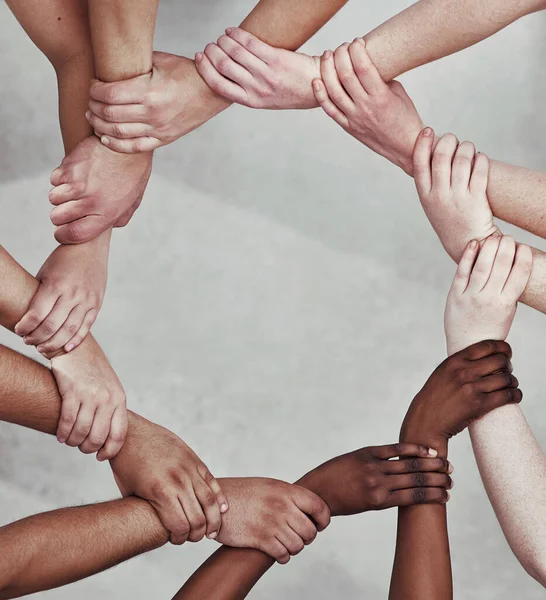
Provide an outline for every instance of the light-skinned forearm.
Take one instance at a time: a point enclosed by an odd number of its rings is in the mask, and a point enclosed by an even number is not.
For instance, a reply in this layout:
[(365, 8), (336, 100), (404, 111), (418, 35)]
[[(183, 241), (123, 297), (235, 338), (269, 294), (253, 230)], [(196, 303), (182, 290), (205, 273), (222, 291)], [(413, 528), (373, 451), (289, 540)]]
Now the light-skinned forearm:
[(542, 0), (513, 0), (509, 2), (502, 0), (420, 0), (370, 32), (365, 37), (369, 54), (385, 80), (388, 81), (414, 68), (431, 62), (459, 51), (475, 44), (499, 31), (523, 16), (546, 8), (546, 2)]
[[(447, 523), (447, 513), (445, 505), (430, 504), (399, 508), (396, 546), (394, 562), (389, 593), (389, 600), (449, 600), (453, 595), (451, 564)], [(440, 457), (447, 457), (447, 442), (443, 440), (431, 439), (427, 433), (408, 427), (400, 438), (400, 442), (420, 443), (436, 449)]]
[[(544, 519), (544, 513), (546, 509), (546, 458), (526, 420), (521, 408), (517, 405), (510, 405), (495, 410), (476, 422), (470, 424), (469, 431), (477, 463), (485, 488), (507, 540), (514, 553), (527, 572), (546, 587), (546, 523)], [(448, 346), (448, 355), (463, 349), (458, 346)], [(469, 345), (479, 341), (468, 338)]]

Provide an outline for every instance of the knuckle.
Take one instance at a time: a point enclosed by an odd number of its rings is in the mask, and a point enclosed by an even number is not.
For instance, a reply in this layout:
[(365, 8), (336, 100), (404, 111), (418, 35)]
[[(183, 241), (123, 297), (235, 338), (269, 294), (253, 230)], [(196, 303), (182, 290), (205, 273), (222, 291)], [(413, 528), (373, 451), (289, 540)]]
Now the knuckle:
[(385, 497), (382, 491), (378, 490), (373, 490), (370, 494), (369, 499), (370, 497), (370, 503), (372, 508), (376, 510), (382, 508), (385, 501)]
[(114, 123), (113, 128), (113, 132), (115, 137), (117, 137), (121, 138), (126, 136), (126, 126), (120, 123)]
[(206, 523), (206, 518), (201, 514), (202, 515), (198, 515), (191, 519), (191, 529), (194, 530), (204, 530), (206, 526), (207, 522)]
[(418, 472), (413, 474), (413, 482), (415, 487), (424, 487), (426, 483), (426, 479), (425, 474), (421, 472)]
[(79, 327), (76, 323), (71, 323), (65, 326), (66, 330), (69, 334), (73, 335), (78, 331)]
[(414, 473), (419, 471), (420, 469), (420, 462), (418, 458), (413, 457), (411, 458), (406, 459), (406, 465), (405, 465), (408, 471), (409, 472)]
[(215, 506), (216, 502), (216, 497), (213, 493), (213, 492), (209, 490), (203, 495), (202, 500), (203, 504), (208, 508)]
[(427, 498), (425, 489), (421, 487), (412, 490), (412, 499), (415, 504), (423, 504), (426, 500)]

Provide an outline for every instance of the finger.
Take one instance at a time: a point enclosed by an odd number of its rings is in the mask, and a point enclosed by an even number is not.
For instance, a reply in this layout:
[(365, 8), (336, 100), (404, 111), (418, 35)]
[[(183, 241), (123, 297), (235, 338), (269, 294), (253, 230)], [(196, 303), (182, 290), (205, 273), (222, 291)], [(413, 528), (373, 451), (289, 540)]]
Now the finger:
[(187, 482), (189, 483), (183, 488), (179, 494), (179, 500), (184, 510), (190, 526), (190, 532), (188, 537), (188, 541), (195, 542), (202, 540), (205, 535), (207, 523), (205, 515), (197, 498), (191, 482)]
[(321, 78), (326, 88), (329, 97), (337, 107), (340, 110), (346, 115), (355, 109), (355, 105), (341, 84), (335, 66), (334, 57), (331, 51), (325, 51), (321, 59)]
[(64, 183), (51, 189), (49, 193), (49, 200), (51, 204), (57, 206), (78, 198), (80, 195), (74, 183)]
[(459, 144), (454, 156), (452, 168), (451, 186), (459, 190), (466, 190), (469, 188), (472, 165), (476, 150), (474, 144), (468, 141), (466, 141)]
[(207, 467), (202, 463), (198, 468), (198, 472), (204, 481), (210, 488), (212, 490), (216, 497), (220, 512), (222, 514), (226, 512), (229, 508), (229, 504), (227, 499), (225, 495), (222, 490), (220, 485), (216, 478), (212, 475)]
[(80, 405), (80, 409), (73, 427), (66, 441), (66, 445), (73, 447), (80, 446), (88, 435), (92, 427), (97, 408), (96, 404), (86, 403)]
[(222, 520), (220, 510), (216, 496), (209, 486), (200, 478), (193, 481), (194, 492), (204, 514), (206, 522), (205, 536), (211, 540), (216, 538), (220, 530)]
[(317, 79), (313, 81), (313, 89), (316, 101), (328, 116), (332, 118), (337, 124), (344, 128), (349, 127), (349, 122), (347, 118), (330, 99), (322, 80)]
[(420, 488), (443, 488), (449, 490), (454, 486), (451, 478), (447, 473), (427, 472), (417, 472), (413, 473), (403, 474), (390, 476), (388, 480), (389, 489), (392, 491), (398, 490)]
[(473, 268), (479, 252), (479, 244), (476, 240), (472, 240), (467, 245), (459, 262), (452, 284), (451, 289), (459, 295), (462, 295), (468, 287)]
[(243, 67), (235, 61), (218, 45), (210, 42), (205, 48), (204, 53), (210, 61), (215, 69), (223, 76), (231, 80), (245, 89), (249, 89), (254, 82), (254, 78), (247, 69)]
[(488, 183), (489, 169), (489, 159), (484, 153), (477, 153), (475, 157), (470, 180), (470, 191), (474, 194), (481, 194), (486, 192)]
[(317, 536), (318, 532), (316, 527), (311, 520), (299, 511), (297, 511), (289, 517), (288, 523), (293, 531), (302, 539), (305, 545), (311, 544)]
[(290, 556), (294, 556), (300, 553), (304, 549), (305, 545), (303, 541), (294, 531), (290, 526), (286, 524), (286, 525), (279, 530), (276, 534), (276, 538), (286, 549), (289, 552)]
[(50, 219), (54, 226), (61, 226), (72, 222), (91, 214), (94, 209), (94, 204), (92, 200), (86, 198), (82, 199), (76, 198), (66, 202), (53, 208), (50, 213)]
[(110, 429), (110, 425), (113, 413), (112, 408), (107, 406), (99, 406), (96, 410), (91, 428), (89, 432), (83, 441), (79, 446), (80, 451), (85, 454), (91, 454), (99, 451), (105, 443)]
[(519, 388), (504, 388), (506, 389), (496, 391), (486, 395), (485, 396), (479, 406), (480, 417), (498, 408), (511, 404), (517, 404), (521, 402), (523, 397), (523, 394)]
[(228, 35), (224, 35), (217, 39), (218, 46), (232, 59), (237, 63), (243, 67), (253, 75), (258, 74), (264, 76), (267, 72), (268, 67), (266, 63), (255, 55), (248, 51), (244, 46)]
[(230, 81), (221, 75), (215, 68), (207, 56), (202, 53), (197, 53), (195, 56), (196, 67), (200, 75), (212, 90), (221, 96), (233, 102), (245, 105), (249, 105), (248, 97), (246, 92), (242, 87), (235, 83)]
[(138, 123), (143, 124), (147, 122), (147, 112), (146, 107), (142, 104), (122, 104), (120, 105), (103, 103), (90, 98), (88, 105), (89, 109), (85, 115), (89, 122), (93, 116), (102, 122), (115, 123)]
[(72, 178), (70, 169), (67, 168), (62, 164), (52, 172), (50, 177), (50, 181), (51, 185), (55, 186), (59, 186), (65, 183), (70, 183)]
[(85, 315), (82, 324), (79, 329), (77, 333), (65, 344), (64, 349), (66, 353), (70, 352), (80, 345), (83, 340), (88, 334), (98, 315), (98, 309), (90, 309)]
[(63, 398), (61, 406), (61, 413), (56, 434), (59, 442), (64, 443), (68, 438), (72, 431), (78, 415), (81, 403), (74, 398), (69, 397), (67, 398)]
[(102, 215), (89, 215), (70, 223), (57, 227), (54, 233), (55, 239), (62, 244), (79, 244), (93, 239), (108, 229), (109, 225), (108, 221)]
[(378, 70), (367, 52), (365, 40), (361, 38), (352, 43), (349, 48), (349, 54), (357, 76), (366, 93), (370, 95), (374, 95), (387, 91), (387, 86)]
[(290, 560), (290, 555), (288, 551), (278, 539), (274, 538), (269, 540), (260, 548), (262, 551), (270, 556), (280, 564), (287, 564)]
[(515, 299), (519, 299), (524, 291), (529, 281), (532, 272), (533, 260), (533, 254), (530, 247), (522, 244), (518, 244), (514, 264), (504, 287), (503, 292), (508, 298)]
[(61, 295), (58, 299), (51, 311), (37, 328), (25, 337), (25, 343), (38, 346), (52, 338), (61, 328), (67, 319), (72, 309), (72, 303), (67, 301)]
[(38, 352), (49, 354), (61, 349), (72, 339), (82, 326), (87, 310), (82, 305), (76, 305), (70, 312), (66, 320), (55, 334), (51, 338), (40, 344), (37, 348)]
[(386, 460), (400, 456), (425, 457), (437, 457), (437, 451), (421, 444), (405, 443), (398, 443), (396, 444), (385, 445), (372, 448), (371, 452), (374, 457), (382, 460)]
[(477, 361), (494, 354), (503, 354), (509, 358), (512, 358), (512, 350), (510, 345), (506, 341), (500, 340), (485, 340), (472, 345), (456, 354), (467, 360), (472, 361)]
[(474, 294), (479, 294), (484, 288), (489, 280), (500, 243), (500, 238), (493, 236), (489, 236), (483, 245), (479, 253), (475, 263), (469, 280), (469, 284), (465, 293)]
[(381, 466), (388, 475), (413, 473), (420, 472), (437, 472), (450, 474), (454, 469), (447, 459), (441, 458), (417, 458), (416, 456), (404, 459), (387, 461)]
[(23, 336), (27, 335), (36, 330), (52, 310), (59, 298), (58, 292), (53, 293), (49, 288), (41, 284), (31, 301), (28, 309), (19, 322), (15, 326), (14, 330), (17, 335)]
[(128, 426), (128, 420), (127, 411), (124, 405), (122, 406), (117, 406), (112, 416), (108, 436), (105, 443), (97, 454), (97, 460), (100, 462), (114, 458), (119, 452), (123, 446), (126, 437)]
[(446, 504), (450, 497), (449, 492), (444, 488), (431, 488), (433, 487), (424, 488), (420, 487), (411, 489), (397, 490), (390, 493), (388, 503), (388, 507), (401, 507), (422, 504)]
[(354, 69), (349, 52), (349, 44), (346, 43), (337, 48), (334, 53), (334, 62), (338, 77), (345, 90), (349, 95), (352, 101), (355, 102), (368, 96)]
[(89, 93), (90, 97), (94, 100), (108, 104), (142, 104), (145, 100), (146, 91), (150, 80), (150, 74), (145, 74), (127, 80), (109, 83), (93, 80)]
[(233, 39), (249, 51), (249, 52), (268, 64), (274, 60), (276, 56), (276, 49), (265, 43), (250, 33), (249, 33), (238, 27), (226, 29), (226, 35)]
[[(493, 293), (500, 295), (506, 283), (512, 269), (516, 253), (516, 244), (514, 239), (510, 236), (503, 236), (500, 240), (496, 256), (492, 267), (491, 274), (485, 288)], [(515, 305), (516, 300), (513, 301)]]
[(517, 388), (519, 385), (518, 379), (512, 374), (508, 372), (500, 372), (482, 378), (477, 384), (478, 389), (483, 393), (490, 393), (507, 388)]
[(88, 121), (93, 128), (96, 134), (100, 137), (104, 135), (117, 138), (124, 139), (147, 136), (153, 132), (153, 128), (149, 124), (134, 122), (109, 122), (102, 119), (91, 113), (89, 113)]
[(179, 545), (183, 544), (187, 541), (190, 531), (190, 526), (182, 505), (176, 496), (171, 498), (166, 496), (161, 503), (151, 501), (152, 506), (155, 508), (163, 525), (170, 532), (170, 542), (175, 545)]
[(312, 518), (317, 527), (318, 531), (324, 530), (330, 523), (330, 511), (327, 505), (320, 497), (306, 489), (296, 486), (292, 486), (294, 491), (293, 498), (295, 505), (304, 513)]
[(417, 139), (414, 150), (413, 157), (414, 178), (417, 190), (420, 195), (430, 193), (432, 186), (432, 151), (434, 139), (434, 133), (431, 127), (427, 127), (422, 130)]
[(495, 373), (502, 372), (512, 373), (513, 367), (510, 359), (505, 353), (497, 353), (473, 362), (471, 368), (472, 380), (476, 381)]
[(102, 135), (100, 138), (101, 143), (112, 150), (122, 153), (131, 154), (146, 152), (150, 152), (160, 147), (163, 144), (161, 140), (153, 136), (137, 137), (125, 139), (118, 138)]
[(433, 181), (432, 185), (441, 192), (445, 193), (450, 189), (451, 183), (451, 178), (452, 164), (455, 152), (458, 146), (458, 141), (455, 135), (448, 133), (443, 136), (437, 144), (433, 152), (432, 165), (432, 173)]

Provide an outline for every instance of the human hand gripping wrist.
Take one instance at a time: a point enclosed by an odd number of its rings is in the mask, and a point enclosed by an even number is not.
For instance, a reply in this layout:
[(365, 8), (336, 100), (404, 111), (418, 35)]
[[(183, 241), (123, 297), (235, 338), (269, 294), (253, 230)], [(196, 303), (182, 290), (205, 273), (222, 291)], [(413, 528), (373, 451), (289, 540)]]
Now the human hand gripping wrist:
[(231, 101), (251, 108), (279, 110), (284, 109), (310, 109), (318, 106), (311, 85), (314, 78), (320, 77), (320, 58), (271, 46), (241, 28), (232, 27), (214, 43), (208, 44), (203, 52), (196, 54), (196, 65), (200, 74), (212, 90)]
[(48, 359), (62, 350), (69, 352), (78, 346), (89, 332), (97, 317), (103, 302), (106, 287), (111, 230), (108, 230), (92, 241), (75, 246), (58, 246), (45, 262), (36, 276), (40, 285), (29, 306), (28, 310), (15, 327), (15, 332), (23, 338), (26, 344), (37, 346), (38, 351)]
[(444, 322), (448, 354), (452, 354), (479, 340), (488, 339), (505, 340), (509, 332), (517, 309), (517, 302), (526, 287), (532, 270), (533, 256), (529, 246), (517, 245), (511, 237), (492, 236), (485, 241), (481, 248), (477, 241), (473, 241), (468, 244), (459, 263), (446, 303)]
[(174, 433), (129, 411), (129, 428), (125, 442), (121, 450), (110, 462), (115, 480), (123, 496), (135, 495), (150, 502), (170, 535), (170, 541), (174, 544), (182, 544), (188, 540), (195, 542), (206, 536), (213, 539), (218, 535), (222, 524), (222, 514), (228, 510), (228, 501), (220, 485), (197, 455)]
[(78, 446), (83, 453), (97, 453), (97, 459), (101, 461), (114, 457), (122, 448), (127, 430), (126, 396), (121, 384), (103, 352), (93, 337), (89, 335), (76, 349), (69, 353), (56, 355), (51, 360), (51, 368), (62, 399), (61, 414), (57, 431), (57, 437), (59, 441), (73, 447)]
[(385, 83), (367, 52), (365, 41), (359, 38), (354, 40), (351, 44), (346, 43), (337, 48), (335, 52), (326, 51), (321, 58), (321, 75), (313, 83), (313, 88), (317, 102), (327, 114), (347, 132), (369, 148), (393, 162), (411, 176), (413, 172), (413, 152), (416, 139), (423, 127), (422, 121), (413, 103), (400, 83), (396, 81)]
[(171, 143), (194, 130), (229, 106), (231, 102), (217, 95), (203, 80), (197, 71), (195, 62), (185, 57), (161, 52), (153, 52), (153, 72), (124, 81), (109, 83), (94, 81), (90, 89), (89, 110), (86, 117), (104, 146), (121, 153), (132, 153), (147, 152)]

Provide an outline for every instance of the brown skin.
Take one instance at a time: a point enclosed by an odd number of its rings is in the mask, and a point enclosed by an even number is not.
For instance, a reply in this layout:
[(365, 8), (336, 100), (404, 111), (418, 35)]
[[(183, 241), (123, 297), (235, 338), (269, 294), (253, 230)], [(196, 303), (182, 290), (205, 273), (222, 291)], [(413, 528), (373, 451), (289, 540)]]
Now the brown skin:
[[(301, 478), (297, 483), (313, 490), (328, 503), (332, 515), (352, 514), (396, 505), (403, 506), (405, 500), (414, 505), (400, 509), (397, 549), (390, 595), (391, 599), (446, 600), (452, 596), (451, 573), (445, 504), (448, 496), (446, 489), (451, 486), (450, 467), (447, 461), (447, 439), (466, 424), (498, 406), (521, 400), (521, 391), (505, 386), (511, 373), (511, 348), (504, 342), (480, 342), (445, 361), (433, 374), (413, 402), (404, 421), (399, 445), (362, 449), (330, 460)], [(261, 553), (247, 549), (235, 549), (224, 546), (211, 556), (192, 576), (175, 596), (173, 600), (242, 600), (273, 564), (273, 560)], [(400, 474), (412, 486), (401, 496), (398, 492)], [(413, 458), (390, 462), (387, 458), (396, 454), (413, 454)], [(438, 451), (439, 458), (427, 458), (430, 447)], [(483, 387), (486, 380), (493, 383), (486, 394)], [(486, 379), (500, 371), (505, 378)], [(423, 487), (436, 484), (442, 480), (445, 486)], [(437, 471), (432, 473), (427, 469), (435, 467)], [(420, 445), (408, 448), (407, 443)], [(222, 586), (215, 585), (221, 579)]]

